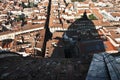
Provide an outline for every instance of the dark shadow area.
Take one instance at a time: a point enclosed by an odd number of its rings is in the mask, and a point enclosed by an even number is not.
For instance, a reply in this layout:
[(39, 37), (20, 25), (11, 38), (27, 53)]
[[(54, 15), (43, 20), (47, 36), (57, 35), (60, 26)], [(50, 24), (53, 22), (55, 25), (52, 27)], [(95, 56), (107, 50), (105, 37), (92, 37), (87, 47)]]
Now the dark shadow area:
[(91, 57), (94, 53), (104, 52), (105, 50), (104, 44), (102, 38), (101, 40), (101, 35), (99, 35), (98, 31), (95, 26), (93, 22), (89, 19), (88, 19), (86, 11), (82, 14), (84, 15), (79, 19), (75, 20), (69, 27), (67, 31), (64, 32), (62, 39), (61, 38), (57, 44), (57, 46), (61, 45), (62, 42), (63, 53), (59, 53), (62, 52), (58, 50), (58, 47), (55, 48), (53, 52), (52, 57), (55, 58), (59, 57), (60, 59), (60, 55), (63, 54), (61, 57), (61, 58), (65, 57), (66, 58), (83, 58), (83, 59), (87, 57), (88, 59), (90, 54)]
[[(101, 38), (101, 34), (100, 36), (99, 33), (94, 24), (90, 19), (88, 19), (86, 11), (82, 14), (84, 15), (79, 19), (75, 20), (69, 27), (67, 31), (63, 31), (63, 32), (62, 38), (57, 37), (54, 39), (59, 40), (58, 44), (57, 42), (55, 47), (54, 45), (55, 50), (54, 48), (53, 53), (51, 57), (52, 58), (66, 58), (70, 60), (72, 60), (77, 59), (81, 61), (79, 68), (80, 69), (74, 68), (74, 70), (78, 70), (80, 71), (79, 72), (78, 74), (83, 74), (82, 75), (82, 77), (75, 77), (77, 78), (76, 80), (81, 78), (81, 79), (85, 80), (85, 78), (86, 78), (89, 67), (92, 60), (93, 54), (96, 53), (105, 52), (104, 40)], [(84, 68), (84, 69), (80, 70), (81, 66), (85, 67)], [(74, 75), (73, 73), (72, 77)], [(62, 32), (62, 31), (58, 31), (61, 32)], [(70, 79), (73, 80), (75, 79)]]
[(45, 37), (42, 50), (42, 57), (44, 57), (45, 56), (46, 44), (49, 39), (51, 39), (52, 35), (52, 34), (49, 29), (49, 24), (50, 16), (51, 4), (51, 0), (49, 0), (49, 3), (47, 9), (47, 18), (45, 24)]

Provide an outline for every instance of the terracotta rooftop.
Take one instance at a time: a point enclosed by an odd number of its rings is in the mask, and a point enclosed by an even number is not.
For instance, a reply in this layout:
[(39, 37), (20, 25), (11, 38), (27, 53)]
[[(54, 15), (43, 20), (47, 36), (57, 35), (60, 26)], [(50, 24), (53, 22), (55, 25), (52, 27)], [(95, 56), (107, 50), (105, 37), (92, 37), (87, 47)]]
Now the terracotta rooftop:
[[(37, 28), (44, 27), (44, 24), (39, 24), (33, 25), (29, 24), (21, 28), (18, 28), (20, 29), (14, 32), (20, 31), (23, 30), (27, 30)], [(0, 35), (8, 34), (9, 33), (13, 32), (15, 31), (4, 31), (6, 32), (1, 32)]]
[(40, 32), (40, 38), (38, 43), (37, 41), (36, 47), (41, 48), (43, 47), (43, 44), (45, 36), (45, 30), (43, 29), (44, 30), (40, 30), (39, 34)]
[(107, 51), (114, 51), (118, 49), (114, 47), (110, 42), (111, 41), (104, 41), (105, 49)]
[(94, 13), (96, 17), (101, 20), (103, 19), (103, 16), (100, 14), (98, 9), (92, 9), (93, 15)]
[[(64, 54), (62, 46), (63, 46), (63, 42), (61, 40), (64, 33), (65, 32), (55, 32), (52, 37), (52, 40), (49, 40), (47, 43), (46, 47), (47, 49), (46, 48), (47, 53), (47, 57), (48, 55), (49, 57), (53, 55), (55, 54), (53, 53), (57, 54), (56, 53), (59, 55), (60, 54)], [(65, 57), (62, 55), (58, 56), (55, 57)], [(52, 45), (55, 44), (56, 44), (56, 47)]]
[(22, 2), (26, 2), (27, 4), (28, 0), (21, 0)]
[(103, 26), (111, 26), (110, 22), (107, 21), (105, 22), (102, 21), (101, 24)]
[[(78, 14), (81, 13), (83, 14), (85, 11), (86, 10), (78, 10)], [(87, 9), (86, 12), (87, 13), (91, 13), (91, 11)]]
[(113, 16), (117, 16), (120, 17), (120, 12), (115, 12), (110, 14)]
[(100, 26), (101, 26), (102, 23), (101, 22), (103, 21), (99, 20), (93, 20), (91, 21), (95, 24), (93, 25)]
[(120, 34), (119, 33), (118, 34), (116, 30), (116, 32), (114, 31), (110, 31), (111, 34), (113, 38), (120, 38)]

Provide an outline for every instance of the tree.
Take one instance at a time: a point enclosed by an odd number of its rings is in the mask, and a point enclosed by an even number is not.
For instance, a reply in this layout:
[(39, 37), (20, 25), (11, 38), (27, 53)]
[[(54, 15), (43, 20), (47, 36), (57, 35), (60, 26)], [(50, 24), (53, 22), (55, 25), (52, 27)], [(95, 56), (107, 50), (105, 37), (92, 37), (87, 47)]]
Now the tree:
[(21, 4), (23, 8), (26, 8), (27, 7), (23, 1), (22, 4)]
[(92, 0), (93, 2), (97, 2), (97, 0)]
[(90, 16), (89, 14), (89, 19), (94, 20), (98, 19), (93, 15), (95, 14), (91, 14)]
[(84, 2), (86, 0), (72, 0), (72, 2), (78, 1), (79, 2)]
[(22, 22), (21, 26), (24, 26), (25, 22), (25, 14), (21, 14), (20, 16), (20, 20), (22, 20)]

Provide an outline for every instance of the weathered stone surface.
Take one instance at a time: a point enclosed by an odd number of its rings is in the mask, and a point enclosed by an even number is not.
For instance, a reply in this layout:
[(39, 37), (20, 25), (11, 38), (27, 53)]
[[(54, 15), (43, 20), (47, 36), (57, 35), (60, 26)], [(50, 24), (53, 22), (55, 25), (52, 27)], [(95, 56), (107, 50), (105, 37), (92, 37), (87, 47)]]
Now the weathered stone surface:
[(117, 57), (118, 59), (120, 55), (118, 55), (116, 56), (104, 53), (100, 54), (94, 54), (92, 62), (90, 66), (86, 80), (110, 80), (108, 79), (113, 80), (120, 80), (120, 76), (119, 78), (120, 74), (120, 66), (119, 68), (120, 64), (116, 61)]
[(5, 59), (0, 60), (1, 61), (3, 60), (4, 62), (5, 63), (0, 62), (1, 67), (3, 67), (7, 65), (8, 67), (10, 64), (10, 67), (6, 68), (6, 70), (4, 71), (0, 69), (0, 75), (2, 75), (6, 73), (10, 72), (12, 73), (6, 76), (8, 77), (3, 77), (1, 78), (0, 76), (0, 79), (9, 80), (7, 79), (14, 80), (80, 80), (78, 79), (83, 80), (85, 80), (86, 76), (89, 66), (90, 63), (86, 63), (88, 62), (85, 60), (84, 61), (79, 59), (67, 59), (63, 58), (57, 59), (53, 59), (49, 58), (51, 59), (25, 59), (21, 60), (21, 59), (12, 60), (6, 59), (5, 61)]
[(106, 70), (106, 66), (104, 62), (103, 56), (100, 54), (95, 54), (93, 57), (93, 59), (90, 66), (86, 80), (106, 80), (110, 79), (108, 78), (108, 74)]

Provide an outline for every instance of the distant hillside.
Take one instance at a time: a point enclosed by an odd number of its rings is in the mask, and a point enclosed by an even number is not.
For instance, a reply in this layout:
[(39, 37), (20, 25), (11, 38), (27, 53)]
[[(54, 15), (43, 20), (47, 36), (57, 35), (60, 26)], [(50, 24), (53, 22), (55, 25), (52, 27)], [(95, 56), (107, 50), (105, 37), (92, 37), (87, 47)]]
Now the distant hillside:
[[(87, 0), (70, 0), (73, 2), (78, 1), (79, 2), (83, 2)], [(91, 1), (96, 2), (98, 0), (93, 0)]]
[(77, 1), (80, 2), (84, 2), (86, 0), (70, 0), (73, 2)]

